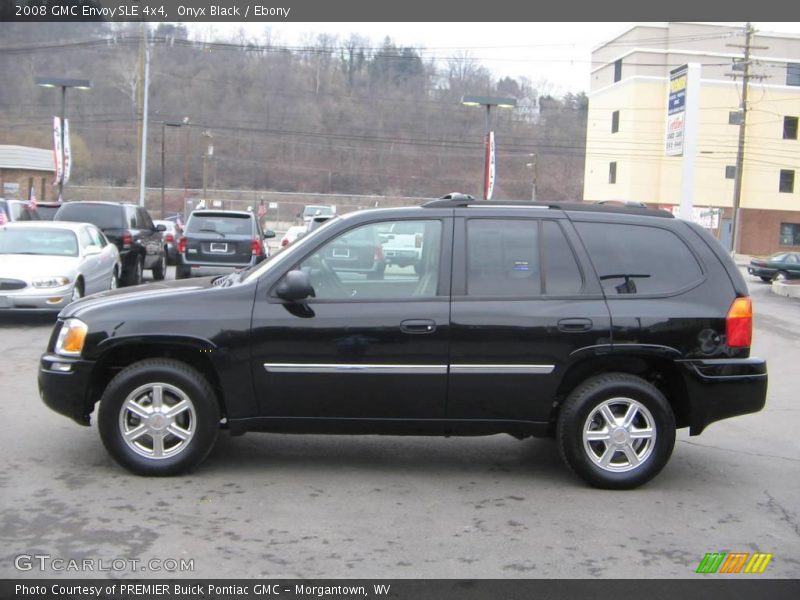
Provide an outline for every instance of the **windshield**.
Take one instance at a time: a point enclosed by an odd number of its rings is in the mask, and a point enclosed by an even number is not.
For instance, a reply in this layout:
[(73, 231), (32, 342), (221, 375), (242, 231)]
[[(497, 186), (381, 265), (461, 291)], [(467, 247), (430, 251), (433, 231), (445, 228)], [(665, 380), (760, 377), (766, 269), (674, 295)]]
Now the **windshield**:
[(306, 252), (316, 244), (319, 234), (341, 219), (342, 218), (337, 216), (330, 219), (317, 229), (303, 236), (291, 245), (259, 264), (255, 267), (251, 267), (242, 273), (241, 281), (248, 281), (252, 279), (257, 278), (262, 274), (275, 267), (291, 261), (296, 261), (303, 257)]
[(76, 236), (73, 232), (69, 231), (50, 229), (17, 229), (5, 228), (0, 230), (0, 254), (5, 255), (14, 254), (59, 256), (78, 257), (78, 248)]
[(303, 217), (324, 216), (330, 216), (334, 214), (332, 207), (323, 205), (310, 205), (305, 207), (303, 213)]

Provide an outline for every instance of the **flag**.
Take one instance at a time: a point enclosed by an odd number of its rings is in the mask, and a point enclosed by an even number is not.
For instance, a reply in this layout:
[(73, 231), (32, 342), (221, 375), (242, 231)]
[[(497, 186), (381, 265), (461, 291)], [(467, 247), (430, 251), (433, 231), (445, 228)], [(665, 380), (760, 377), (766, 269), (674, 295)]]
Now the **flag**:
[(64, 172), (63, 170), (64, 162), (63, 164), (64, 155), (63, 157), (61, 119), (58, 117), (54, 117), (53, 126), (54, 156), (54, 163), (55, 178), (54, 185), (62, 181)]
[(1, 226), (5, 225), (8, 221), (6, 214), (3, 208), (0, 208), (0, 226)]
[(70, 136), (69, 131), (69, 123), (68, 119), (64, 119), (63, 124), (63, 135), (64, 139), (63, 150), (64, 157), (63, 164), (63, 183), (67, 183), (70, 179), (72, 158), (71, 155)]
[(30, 187), (30, 195), (29, 199), (26, 204), (26, 207), (31, 210), (35, 210), (37, 207), (37, 201), (34, 187)]

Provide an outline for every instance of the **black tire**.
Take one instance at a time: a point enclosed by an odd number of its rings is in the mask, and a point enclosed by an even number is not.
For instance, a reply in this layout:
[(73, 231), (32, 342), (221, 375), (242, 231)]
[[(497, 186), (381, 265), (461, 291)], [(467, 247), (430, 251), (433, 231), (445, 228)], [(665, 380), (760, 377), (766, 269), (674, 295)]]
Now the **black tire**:
[(772, 279), (771, 277), (761, 276), (760, 278), (763, 282), (767, 283), (771, 281)]
[(415, 274), (420, 276), (424, 274), (425, 272), (425, 268), (423, 264), (421, 263), (416, 263), (413, 265)]
[(83, 280), (79, 277), (73, 287), (73, 291), (72, 296), (70, 302), (73, 302), (78, 300), (84, 296), (85, 289)]
[(130, 266), (126, 274), (125, 286), (129, 286), (140, 285), (143, 280), (143, 271), (144, 261), (142, 255), (138, 255)]
[(153, 266), (151, 270), (154, 280), (164, 280), (166, 273), (166, 250), (160, 258), (157, 264)]
[[(101, 438), (107, 450), (117, 463), (136, 474), (150, 476), (171, 476), (187, 472), (204, 460), (214, 446), (220, 427), (220, 408), (212, 388), (200, 372), (180, 361), (169, 359), (147, 359), (128, 366), (113, 378), (106, 388), (101, 398), (98, 414), (98, 425)], [(191, 409), (186, 409), (173, 419), (172, 427), (177, 424), (184, 431), (191, 431), (192, 435), (185, 442), (168, 431), (169, 417), (153, 423), (153, 429), (149, 429), (143, 420), (124, 408), (128, 399), (138, 389), (145, 389), (150, 385), (162, 385), (163, 407), (175, 406), (183, 397), (189, 400)], [(123, 427), (134, 429), (144, 424), (147, 431), (157, 428), (164, 432), (160, 446), (164, 454), (160, 459), (155, 457), (156, 444), (155, 437), (146, 433), (138, 437), (141, 447), (138, 451), (133, 448), (134, 444), (124, 440)], [(152, 390), (149, 396), (146, 392), (137, 393), (137, 398), (152, 399)], [(184, 419), (178, 424), (178, 418)]]
[(115, 267), (112, 273), (111, 280), (110, 278), (109, 288), (110, 290), (117, 289), (119, 286), (119, 279), (116, 267)]
[(788, 273), (784, 271), (778, 271), (773, 275), (772, 280), (773, 281), (786, 282), (789, 278)]
[(384, 278), (385, 268), (385, 264), (378, 268), (375, 272), (367, 273), (367, 280), (381, 280)]
[[(655, 386), (636, 376), (622, 373), (610, 373), (589, 378), (577, 387), (566, 400), (558, 417), (557, 436), (561, 457), (571, 469), (593, 487), (608, 489), (630, 489), (640, 486), (657, 475), (667, 463), (674, 447), (676, 426), (673, 412), (666, 398)], [(637, 407), (631, 428), (636, 436), (645, 435), (648, 423), (655, 435), (650, 439), (631, 438), (619, 429), (625, 429), (619, 421), (613, 427), (608, 424), (609, 417), (623, 416), (622, 411), (631, 406)], [(609, 436), (609, 443), (600, 440), (584, 440), (584, 430), (588, 435)], [(599, 409), (606, 403), (611, 414), (605, 419)], [(610, 452), (606, 466), (601, 466), (601, 460)], [(632, 452), (639, 463), (635, 464), (626, 452)], [(614, 443), (614, 437), (620, 445)], [(598, 428), (600, 424), (605, 430)]]

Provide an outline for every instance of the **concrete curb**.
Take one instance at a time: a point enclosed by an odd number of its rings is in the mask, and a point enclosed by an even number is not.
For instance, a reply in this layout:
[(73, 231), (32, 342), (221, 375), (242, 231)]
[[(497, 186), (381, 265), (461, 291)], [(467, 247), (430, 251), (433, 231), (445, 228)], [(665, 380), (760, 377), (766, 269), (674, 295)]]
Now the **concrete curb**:
[(772, 293), (781, 296), (793, 298), (800, 298), (800, 285), (785, 283), (776, 281), (772, 283), (771, 288)]

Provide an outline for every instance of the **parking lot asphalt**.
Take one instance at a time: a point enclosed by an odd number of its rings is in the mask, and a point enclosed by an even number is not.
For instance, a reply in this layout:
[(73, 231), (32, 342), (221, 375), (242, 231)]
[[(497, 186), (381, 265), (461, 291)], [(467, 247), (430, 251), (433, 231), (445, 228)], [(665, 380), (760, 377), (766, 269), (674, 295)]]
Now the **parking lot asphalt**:
[[(671, 462), (655, 480), (634, 491), (601, 491), (588, 488), (562, 465), (552, 440), (516, 440), (509, 437), (449, 438), (249, 434), (234, 439), (223, 433), (211, 457), (190, 476), (153, 480), (130, 475), (112, 462), (102, 446), (95, 425), (86, 429), (48, 410), (39, 399), (36, 381), (38, 362), (52, 328), (53, 318), (0, 315), (0, 414), (2, 418), (0, 482), (0, 577), (183, 577), (539, 578), (544, 577), (692, 578), (705, 552), (766, 552), (775, 555), (762, 577), (800, 576), (800, 370), (800, 302), (770, 294), (768, 285), (748, 277), (756, 311), (753, 353), (769, 359), (769, 395), (765, 411), (714, 424), (699, 438), (680, 431)], [(93, 572), (16, 569), (15, 556), (39, 554), (63, 559), (138, 560), (137, 567)], [(151, 560), (193, 560), (194, 571), (172, 572), (138, 569)]]

